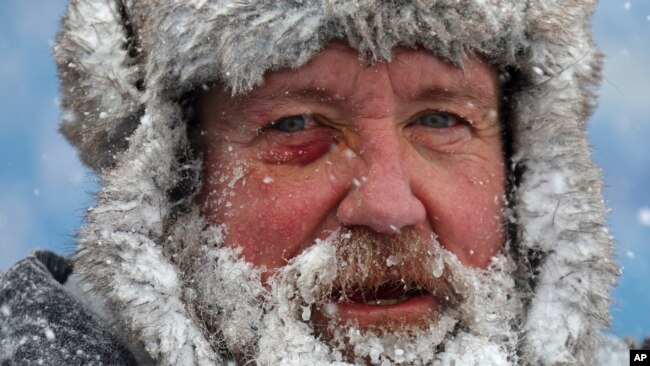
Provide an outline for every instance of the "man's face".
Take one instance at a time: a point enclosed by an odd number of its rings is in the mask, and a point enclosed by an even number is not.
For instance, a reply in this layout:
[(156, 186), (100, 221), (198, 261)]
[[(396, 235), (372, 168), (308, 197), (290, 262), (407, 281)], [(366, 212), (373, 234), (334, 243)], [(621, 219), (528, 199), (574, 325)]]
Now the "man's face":
[[(244, 95), (232, 97), (229, 92), (214, 88), (201, 94), (197, 110), (203, 134), (204, 181), (198, 200), (204, 217), (211, 223), (226, 226), (225, 246), (241, 248), (244, 259), (262, 270), (262, 282), (316, 242), (337, 233), (350, 233), (342, 245), (353, 245), (357, 235), (364, 238), (366, 251), (376, 247), (377, 256), (369, 256), (376, 267), (351, 294), (340, 288), (333, 289), (331, 301), (338, 307), (335, 315), (319, 307), (314, 310), (313, 322), (354, 323), (364, 329), (389, 325), (410, 326), (435, 317), (443, 300), (432, 291), (396, 291), (378, 288), (389, 281), (417, 282), (422, 267), (415, 262), (432, 254), (427, 245), (433, 237), (465, 266), (485, 268), (504, 243), (501, 212), (504, 192), (504, 170), (498, 114), (499, 94), (496, 72), (475, 55), (464, 60), (463, 70), (422, 50), (395, 48), (393, 60), (369, 66), (360, 61), (356, 50), (334, 42), (319, 55), (300, 68), (269, 72), (261, 85)], [(344, 256), (360, 255), (341, 247)], [(364, 287), (376, 287), (371, 297)]]

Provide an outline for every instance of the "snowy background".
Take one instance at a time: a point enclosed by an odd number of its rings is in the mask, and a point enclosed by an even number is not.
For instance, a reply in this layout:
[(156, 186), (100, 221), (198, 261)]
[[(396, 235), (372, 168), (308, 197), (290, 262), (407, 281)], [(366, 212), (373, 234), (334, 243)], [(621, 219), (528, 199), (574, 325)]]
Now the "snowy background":
[[(60, 18), (65, 8), (65, 0), (1, 0), (0, 5), (0, 168), (0, 270), (5, 270), (34, 248), (47, 248), (58, 252), (71, 253), (74, 245), (73, 234), (81, 223), (84, 209), (92, 203), (91, 192), (97, 188), (94, 176), (79, 163), (74, 152), (56, 131), (59, 118), (56, 74), (50, 51)], [(600, 93), (600, 106), (590, 124), (589, 134), (596, 161), (602, 166), (606, 184), (605, 197), (612, 210), (608, 217), (611, 231), (616, 240), (619, 263), (625, 268), (619, 286), (614, 292), (616, 302), (612, 307), (614, 334), (639, 338), (650, 334), (650, 287), (647, 282), (650, 277), (650, 0), (623, 1), (619, 0), (600, 1), (594, 22), (596, 40), (606, 55), (605, 76)]]

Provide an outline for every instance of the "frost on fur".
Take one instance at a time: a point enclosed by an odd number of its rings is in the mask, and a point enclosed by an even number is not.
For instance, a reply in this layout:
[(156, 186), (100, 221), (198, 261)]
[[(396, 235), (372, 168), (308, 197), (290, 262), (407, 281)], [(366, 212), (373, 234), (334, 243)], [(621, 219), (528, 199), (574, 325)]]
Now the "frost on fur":
[[(605, 232), (598, 169), (591, 163), (583, 125), (595, 103), (593, 89), (600, 79), (601, 56), (590, 37), (588, 16), (593, 9), (593, 1), (523, 2), (517, 0), (380, 2), (306, 1), (247, 2), (218, 0), (160, 1), (71, 0), (54, 50), (62, 85), (63, 103), (68, 118), (60, 128), (79, 151), (83, 161), (101, 173), (103, 184), (96, 207), (88, 212), (88, 225), (79, 233), (80, 244), (76, 257), (80, 279), (105, 296), (129, 335), (144, 342), (151, 356), (162, 364), (209, 364), (222, 362), (214, 330), (197, 320), (198, 309), (186, 309), (187, 303), (196, 296), (216, 296), (211, 289), (186, 285), (192, 279), (174, 256), (181, 241), (171, 244), (165, 234), (177, 218), (178, 202), (172, 202), (169, 195), (187, 172), (179, 158), (190, 149), (184, 116), (179, 105), (182, 96), (205, 83), (221, 82), (235, 93), (245, 92), (261, 82), (266, 71), (299, 66), (314, 57), (333, 38), (345, 39), (369, 62), (389, 58), (394, 45), (418, 46), (458, 63), (466, 51), (482, 54), (497, 70), (514, 70), (523, 87), (510, 92), (509, 101), (514, 152), (510, 167), (523, 172), (511, 203), (512, 219), (519, 237), (513, 244), (518, 266), (526, 266), (543, 258), (531, 287), (511, 289), (530, 301), (521, 330), (502, 344), (519, 339), (520, 362), (588, 364), (599, 329), (607, 324), (608, 292), (616, 276), (609, 235)], [(309, 301), (319, 301), (289, 281), (306, 304), (266, 301), (264, 305), (297, 317), (294, 328), (308, 338), (293, 339), (297, 333), (281, 333), (290, 340), (286, 354), (269, 354), (269, 362), (301, 363), (307, 355), (323, 355), (322, 362), (340, 363), (343, 356), (318, 343), (300, 319), (312, 316), (304, 308)], [(285, 321), (253, 306), (238, 307), (224, 306), (231, 314), (249, 314), (244, 327), (237, 323), (220, 333), (243, 353), (256, 354), (254, 327), (272, 329)], [(503, 355), (504, 348), (485, 339), (485, 332), (494, 332), (489, 319), (465, 319), (474, 332), (455, 329), (458, 335), (446, 350), (457, 353), (480, 344), (496, 365), (516, 361)], [(234, 260), (236, 252), (217, 254), (220, 250), (216, 244), (200, 254), (210, 261), (196, 275), (204, 279), (214, 275), (226, 282), (231, 276), (211, 272), (228, 266), (218, 258), (227, 258), (233, 272), (252, 279), (258, 272)], [(359, 353), (382, 364), (415, 354), (425, 359), (426, 350), (388, 347), (400, 341), (372, 341), (365, 335), (358, 336), (377, 346), (365, 349), (359, 341)], [(252, 281), (244, 294), (272, 295)], [(328, 277), (306, 277), (306, 283), (325, 286)], [(273, 348), (278, 342), (261, 337), (258, 347)], [(317, 243), (312, 254), (321, 249), (326, 263), (328, 243)], [(488, 294), (472, 301), (502, 302)], [(467, 354), (461, 361), (469, 365), (478, 360)], [(552, 357), (544, 349), (549, 344), (557, 351)], [(301, 259), (297, 258), (289, 268), (297, 269)], [(564, 310), (547, 313), (548, 307)]]
[[(424, 328), (407, 328), (384, 334), (371, 330), (360, 330), (353, 324), (335, 327), (332, 337), (328, 340), (311, 324), (313, 311), (321, 307), (337, 307), (328, 300), (332, 289), (346, 274), (345, 267), (351, 264), (342, 259), (348, 245), (346, 233), (335, 232), (325, 240), (319, 240), (276, 272), (265, 287), (261, 283), (261, 273), (240, 257), (238, 250), (219, 246), (213, 228), (198, 234), (204, 244), (199, 246), (199, 256), (180, 260), (188, 261), (184, 267), (187, 280), (192, 280), (185, 300), (192, 304), (195, 316), (205, 312), (212, 315), (202, 316), (204, 332), (215, 349), (227, 350), (224, 356), (233, 357), (243, 363), (253, 361), (257, 364), (272, 365), (341, 365), (368, 361), (375, 365), (396, 364), (423, 365), (441, 361), (445, 366), (471, 350), (476, 356), (463, 358), (463, 365), (478, 365), (484, 357), (495, 361), (494, 365), (517, 365), (513, 352), (518, 341), (516, 327), (521, 310), (521, 301), (512, 295), (514, 284), (511, 277), (512, 269), (506, 257), (496, 257), (487, 270), (471, 269), (462, 265), (454, 255), (444, 249), (432, 238), (430, 249), (432, 258), (441, 258), (448, 276), (453, 277), (452, 286), (465, 299), (456, 307), (449, 308)], [(188, 226), (185, 222), (171, 238), (189, 237)], [(435, 351), (438, 344), (445, 344), (446, 352)], [(370, 272), (370, 268), (360, 268), (361, 272)], [(355, 276), (362, 281), (364, 273)], [(477, 349), (486, 354), (476, 355)], [(351, 256), (344, 255), (348, 262)]]

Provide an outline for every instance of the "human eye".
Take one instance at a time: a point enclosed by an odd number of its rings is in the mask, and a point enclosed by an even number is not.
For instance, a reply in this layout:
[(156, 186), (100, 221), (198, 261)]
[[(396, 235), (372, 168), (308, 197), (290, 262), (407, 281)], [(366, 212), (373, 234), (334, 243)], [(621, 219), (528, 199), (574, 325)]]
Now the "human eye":
[(440, 112), (428, 112), (419, 116), (416, 122), (420, 125), (433, 128), (439, 129), (452, 127), (457, 125), (461, 123), (460, 118), (454, 115), (448, 113)]
[(406, 130), (408, 135), (413, 142), (427, 149), (434, 150), (446, 150), (451, 148), (461, 141), (465, 141), (472, 137), (472, 123), (466, 119), (450, 112), (428, 110), (420, 113), (413, 117), (406, 126)]
[(296, 115), (282, 118), (277, 120), (272, 123), (270, 127), (278, 131), (291, 133), (305, 130), (307, 126), (307, 117), (304, 115)]

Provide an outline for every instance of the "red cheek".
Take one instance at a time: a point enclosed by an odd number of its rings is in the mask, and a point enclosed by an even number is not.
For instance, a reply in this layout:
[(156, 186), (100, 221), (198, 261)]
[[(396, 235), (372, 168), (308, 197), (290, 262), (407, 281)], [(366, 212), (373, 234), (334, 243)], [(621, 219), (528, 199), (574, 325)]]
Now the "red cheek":
[[(243, 248), (242, 254), (246, 260), (258, 267), (263, 266), (269, 270), (273, 270), (286, 264), (287, 260), (297, 255), (305, 238), (306, 229), (311, 229), (311, 226), (303, 227), (299, 218), (309, 217), (309, 212), (299, 199), (305, 196), (299, 192), (293, 192), (294, 199), (284, 202), (282, 209), (268, 202), (247, 206), (244, 211), (240, 212), (232, 219), (227, 222), (230, 229), (228, 240), (231, 245)], [(269, 189), (263, 185), (257, 193), (263, 202), (269, 197), (274, 196), (285, 197), (289, 195), (286, 191)]]

